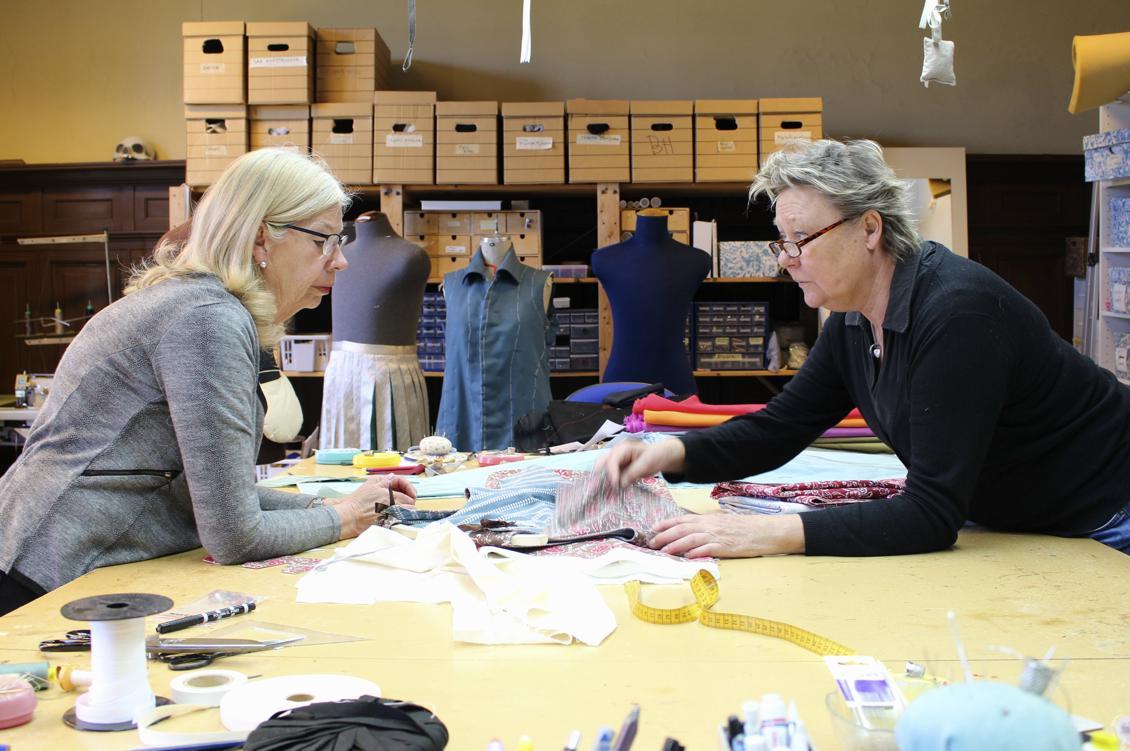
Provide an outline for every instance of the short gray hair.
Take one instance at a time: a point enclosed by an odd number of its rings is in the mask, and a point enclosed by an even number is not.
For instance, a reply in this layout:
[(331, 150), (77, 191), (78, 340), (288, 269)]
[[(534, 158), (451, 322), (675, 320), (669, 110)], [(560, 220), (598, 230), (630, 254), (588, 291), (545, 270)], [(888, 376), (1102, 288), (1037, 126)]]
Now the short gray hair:
[(872, 140), (837, 141), (819, 140), (811, 142), (796, 142), (768, 157), (749, 190), (749, 198), (751, 202), (764, 195), (774, 207), (779, 194), (790, 187), (810, 187), (827, 197), (846, 219), (856, 218), (869, 210), (875, 210), (883, 220), (883, 249), (896, 259), (903, 259), (917, 252), (920, 242), (908, 187), (884, 161), (881, 147)]

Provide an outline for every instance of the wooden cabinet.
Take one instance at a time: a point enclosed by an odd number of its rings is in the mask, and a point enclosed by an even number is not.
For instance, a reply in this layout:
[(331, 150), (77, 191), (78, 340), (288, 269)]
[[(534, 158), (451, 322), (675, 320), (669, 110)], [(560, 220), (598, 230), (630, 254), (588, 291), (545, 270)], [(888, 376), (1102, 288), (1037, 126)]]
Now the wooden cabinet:
[[(107, 256), (102, 241), (21, 246), (18, 239), (109, 233), (109, 285), (115, 300), (120, 296), (131, 267), (141, 262), (168, 227), (170, 186), (184, 183), (184, 162), (142, 162), (130, 164), (101, 163), (56, 165), (22, 165), (0, 169), (0, 393), (10, 393), (17, 371), (52, 372), (66, 345), (27, 346), (25, 312), (30, 308), (33, 319), (51, 316), (58, 302), (66, 319), (82, 317), (89, 302), (97, 311), (108, 305)], [(33, 321), (32, 333), (53, 333), (53, 327)]]

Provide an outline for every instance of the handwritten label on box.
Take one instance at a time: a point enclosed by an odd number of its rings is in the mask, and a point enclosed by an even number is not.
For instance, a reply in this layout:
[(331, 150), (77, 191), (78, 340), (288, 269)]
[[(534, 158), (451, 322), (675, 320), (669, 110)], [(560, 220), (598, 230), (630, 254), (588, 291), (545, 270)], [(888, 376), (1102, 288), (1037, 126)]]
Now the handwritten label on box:
[(480, 144), (455, 144), (455, 148), (454, 151), (456, 155), (478, 155), (480, 152)]
[(498, 222), (498, 218), (492, 218), (490, 219), (480, 220), (479, 224), (480, 226), (480, 230), (499, 230)]
[(223, 63), (200, 63), (200, 72), (204, 74), (221, 74), (225, 72), (226, 65)]
[(444, 248), (445, 253), (453, 255), (464, 255), (468, 252), (466, 246), (456, 245), (446, 245)]
[(330, 138), (329, 139), (331, 144), (354, 144), (354, 134), (350, 133), (329, 133)]
[(254, 68), (274, 68), (307, 67), (307, 59), (305, 55), (299, 56), (257, 57), (250, 58), (249, 67)]
[(385, 146), (391, 148), (423, 148), (423, 134), (415, 134), (391, 133), (385, 135)]
[(553, 137), (538, 136), (534, 137), (530, 136), (517, 136), (515, 146), (517, 150), (551, 150), (553, 147)]
[(776, 144), (788, 143), (795, 141), (808, 141), (812, 140), (812, 135), (811, 131), (777, 131), (774, 136), (774, 140)]
[(720, 141), (716, 143), (717, 148), (717, 152), (722, 153), (736, 152), (736, 144), (732, 141)]
[(576, 144), (581, 145), (619, 146), (621, 143), (621, 135), (602, 135), (583, 133), (576, 136)]
[(221, 144), (217, 145), (207, 145), (204, 150), (205, 156), (213, 157), (214, 156), (228, 156), (228, 150), (226, 145)]

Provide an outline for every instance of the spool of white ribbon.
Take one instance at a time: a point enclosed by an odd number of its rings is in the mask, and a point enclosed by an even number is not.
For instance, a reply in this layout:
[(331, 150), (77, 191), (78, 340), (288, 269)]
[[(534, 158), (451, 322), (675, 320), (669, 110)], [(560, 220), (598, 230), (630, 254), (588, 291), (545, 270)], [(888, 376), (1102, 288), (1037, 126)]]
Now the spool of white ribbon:
[(181, 675), (171, 680), (170, 687), (173, 701), (178, 704), (191, 704), (218, 707), (223, 696), (231, 690), (247, 682), (247, 676), (237, 671), (216, 669), (200, 671), (190, 675)]
[(233, 731), (250, 731), (277, 712), (292, 709), (314, 703), (356, 699), (363, 695), (380, 697), (380, 687), (371, 681), (349, 676), (321, 674), (311, 675), (285, 676), (248, 682), (227, 692), (220, 702), (221, 721), (226, 728)]
[(139, 715), (155, 706), (155, 696), (148, 682), (145, 639), (145, 623), (143, 618), (91, 622), (91, 660), (93, 680), (89, 691), (78, 698), (75, 708), (77, 718), (83, 722), (101, 724), (131, 723)]
[(193, 745), (245, 740), (248, 735), (247, 731), (234, 732), (226, 731), (196, 732), (180, 732), (164, 730), (153, 730), (152, 726), (169, 718), (211, 709), (202, 705), (180, 704), (172, 704), (156, 707), (141, 714), (137, 719), (139, 739), (147, 746), (170, 746)]

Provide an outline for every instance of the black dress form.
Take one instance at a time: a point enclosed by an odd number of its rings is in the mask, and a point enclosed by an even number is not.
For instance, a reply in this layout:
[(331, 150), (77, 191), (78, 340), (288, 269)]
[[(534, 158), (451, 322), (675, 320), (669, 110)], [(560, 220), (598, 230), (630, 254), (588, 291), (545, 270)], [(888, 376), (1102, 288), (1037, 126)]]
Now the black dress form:
[(636, 232), (628, 241), (598, 249), (592, 256), (593, 273), (601, 282), (611, 304), (614, 327), (613, 347), (604, 376), (605, 381), (661, 382), (675, 393), (692, 393), (697, 391), (690, 359), (683, 342), (685, 325), (693, 296), (710, 269), (710, 257), (703, 251), (673, 240), (667, 232), (667, 217), (639, 215)]
[(344, 253), (350, 267), (337, 277), (332, 294), (332, 322), (335, 341), (351, 341), (369, 344), (408, 345), (415, 344), (424, 291), (431, 267), (428, 255), (422, 248), (397, 236), (384, 213), (367, 211), (354, 221), (355, 238), (346, 243)]

